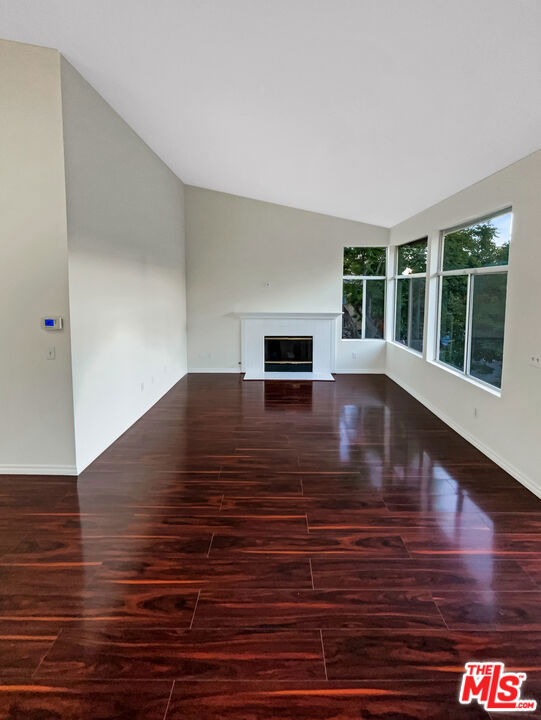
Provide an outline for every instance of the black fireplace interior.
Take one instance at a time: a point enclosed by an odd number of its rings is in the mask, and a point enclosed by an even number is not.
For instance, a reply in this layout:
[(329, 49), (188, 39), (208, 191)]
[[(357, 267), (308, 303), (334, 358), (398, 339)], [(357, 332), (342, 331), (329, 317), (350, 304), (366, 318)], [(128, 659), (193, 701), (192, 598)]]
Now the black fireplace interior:
[(265, 372), (312, 372), (312, 357), (313, 337), (285, 336), (266, 336), (264, 341), (265, 343)]

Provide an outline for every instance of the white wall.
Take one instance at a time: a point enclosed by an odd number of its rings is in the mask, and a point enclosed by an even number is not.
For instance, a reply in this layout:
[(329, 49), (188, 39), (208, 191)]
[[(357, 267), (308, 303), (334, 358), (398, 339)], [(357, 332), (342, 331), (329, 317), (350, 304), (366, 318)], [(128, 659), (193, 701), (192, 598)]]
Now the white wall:
[(66, 172), (69, 261), (69, 287), (72, 327), (73, 382), (77, 467), (80, 472), (149, 408), (186, 373), (186, 312), (183, 184), (66, 61), (62, 59), (62, 91)]
[[(0, 40), (0, 307), (2, 316), (0, 366), (0, 473), (75, 474), (75, 461), (70, 349), (70, 325), (68, 295), (67, 246), (60, 82), (60, 55), (53, 50)], [(63, 315), (66, 328), (60, 332), (48, 332), (40, 328), (40, 318), (48, 314)], [(55, 346), (56, 360), (47, 360), (48, 349)]]
[[(239, 312), (341, 312), (343, 247), (350, 245), (387, 245), (389, 236), (388, 229), (193, 187), (186, 186), (186, 217), (188, 300), (188, 364), (190, 371), (240, 372), (240, 320), (231, 314)], [(381, 341), (341, 341), (337, 326), (337, 372), (385, 372), (385, 343)]]
[[(541, 323), (539, 317), (541, 302), (541, 283), (538, 277), (541, 260), (541, 150), (394, 227), (391, 232), (391, 244), (398, 244), (429, 235), (432, 252), (431, 270), (436, 270), (435, 251), (441, 230), (509, 206), (513, 207), (513, 225), (509, 264), (505, 339), (501, 398), (429, 361), (434, 357), (435, 348), (429, 349), (426, 360), (392, 344), (387, 345), (387, 373), (487, 454), (537, 493), (541, 495), (541, 481), (539, 471), (541, 464), (541, 422), (539, 412), (541, 405), (541, 371), (527, 364), (531, 354), (541, 355)], [(436, 307), (435, 287), (437, 282), (434, 277), (431, 281), (431, 315), (434, 320)], [(428, 329), (430, 341), (435, 329), (434, 322)]]

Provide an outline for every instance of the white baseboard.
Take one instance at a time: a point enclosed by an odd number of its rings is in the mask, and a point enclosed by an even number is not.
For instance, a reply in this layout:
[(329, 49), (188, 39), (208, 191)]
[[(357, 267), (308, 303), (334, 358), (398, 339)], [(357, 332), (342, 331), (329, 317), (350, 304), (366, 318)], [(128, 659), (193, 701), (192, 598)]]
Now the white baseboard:
[[(244, 371), (240, 369), (230, 368), (188, 368), (188, 374), (197, 373), (212, 373), (216, 374), (231, 373), (243, 373)], [(331, 374), (385, 374), (385, 369), (369, 369), (357, 368), (355, 369), (341, 369), (333, 370)]]
[(392, 373), (386, 372), (387, 376), (396, 383), (433, 413), (440, 419), (491, 460), (512, 476), (529, 490), (537, 496), (541, 498), (541, 485), (523, 473), (517, 468), (499, 455), (495, 450), (488, 446), (458, 424), (425, 398)]
[(216, 374), (229, 373), (235, 373), (240, 374), (238, 373), (244, 372), (239, 368), (231, 368), (228, 367), (224, 368), (189, 368), (187, 373), (212, 373)]
[(75, 465), (30, 465), (4, 464), (0, 466), (0, 475), (48, 475), (77, 476), (77, 470)]
[(356, 369), (337, 369), (333, 371), (333, 374), (357, 374), (361, 375), (368, 374), (379, 374), (386, 375), (385, 369), (372, 369), (374, 368), (366, 369), (358, 368)]

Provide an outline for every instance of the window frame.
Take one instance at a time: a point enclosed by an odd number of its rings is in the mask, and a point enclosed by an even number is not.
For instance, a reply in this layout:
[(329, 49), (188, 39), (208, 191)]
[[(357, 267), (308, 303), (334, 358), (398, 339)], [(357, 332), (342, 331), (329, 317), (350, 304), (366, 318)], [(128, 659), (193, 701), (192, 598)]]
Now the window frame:
[[(395, 272), (392, 277), (394, 286), (394, 305), (392, 333), (391, 337), (394, 344), (415, 354), (423, 358), (425, 343), (425, 334), (423, 329), (423, 349), (420, 351), (407, 344), (402, 343), (396, 339), (397, 305), (398, 293), (398, 281), (406, 279), (425, 278), (425, 306), (423, 309), (423, 328), (426, 326), (426, 305), (428, 285), (428, 264), (429, 236), (424, 236), (419, 238), (405, 242), (395, 246)], [(409, 273), (411, 274), (398, 273), (399, 261), (399, 249), (414, 242), (418, 242), (426, 240), (427, 252), (425, 271), (420, 273)], [(411, 281), (408, 288), (408, 342), (411, 334), (412, 304), (411, 302), (412, 286)]]
[[(344, 250), (351, 247), (372, 248), (379, 248), (385, 250), (385, 275), (346, 275), (342, 274), (341, 291), (342, 289), (342, 299), (344, 292), (344, 282), (349, 281), (362, 281), (362, 290), (363, 294), (362, 305), (362, 313), (361, 334), (361, 338), (344, 338), (342, 335), (342, 327), (340, 331), (340, 339), (347, 342), (352, 341), (358, 342), (361, 341), (367, 341), (386, 342), (385, 334), (386, 324), (385, 322), (387, 310), (387, 289), (389, 254), (389, 246), (381, 245), (344, 245), (342, 249), (342, 269), (343, 271), (344, 254)], [(384, 281), (384, 297), (383, 320), (384, 323), (383, 334), (381, 338), (366, 338), (366, 300), (367, 296), (366, 289), (366, 280), (380, 280)]]
[[(499, 210), (440, 231), (438, 257), (438, 269), (436, 274), (438, 285), (438, 304), (436, 316), (436, 340), (434, 358), (434, 362), (439, 366), (489, 390), (500, 396), (503, 385), (503, 372), (502, 376), (502, 383), (500, 387), (485, 381), (471, 374), (471, 356), (473, 295), (474, 279), (475, 275), (498, 274), (504, 274), (508, 276), (509, 264), (492, 266), (468, 268), (453, 270), (443, 270), (445, 236), (462, 229), (477, 225), (509, 213), (513, 214), (512, 205)], [(463, 369), (457, 368), (440, 360), (441, 321), (442, 309), (443, 277), (468, 276), (467, 286)], [(511, 222), (510, 241), (512, 240), (513, 230), (513, 216)], [(504, 321), (504, 343), (506, 331), (507, 316)]]

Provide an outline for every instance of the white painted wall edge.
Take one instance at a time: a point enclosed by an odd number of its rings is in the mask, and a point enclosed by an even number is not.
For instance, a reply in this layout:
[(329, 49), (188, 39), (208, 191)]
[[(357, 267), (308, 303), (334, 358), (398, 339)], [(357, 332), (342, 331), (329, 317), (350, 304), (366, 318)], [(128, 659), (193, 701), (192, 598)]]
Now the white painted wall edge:
[(79, 475), (113, 444), (151, 409), (181, 380), (188, 374), (184, 371), (179, 377), (174, 380), (164, 389), (162, 393), (149, 404), (146, 405), (145, 408), (132, 423), (119, 432), (112, 440), (108, 441), (106, 445), (100, 449), (90, 461), (81, 464), (81, 466), (78, 465), (75, 474)]
[(494, 450), (480, 441), (473, 435), (464, 429), (457, 423), (450, 419), (447, 415), (402, 381), (392, 373), (388, 372), (384, 373), (393, 381), (432, 412), (442, 421), (495, 463), (528, 489), (541, 499), (541, 485), (537, 483), (531, 478), (525, 475), (514, 466), (506, 461)]
[(77, 476), (77, 470), (75, 465), (4, 465), (0, 465), (0, 475), (50, 475)]

